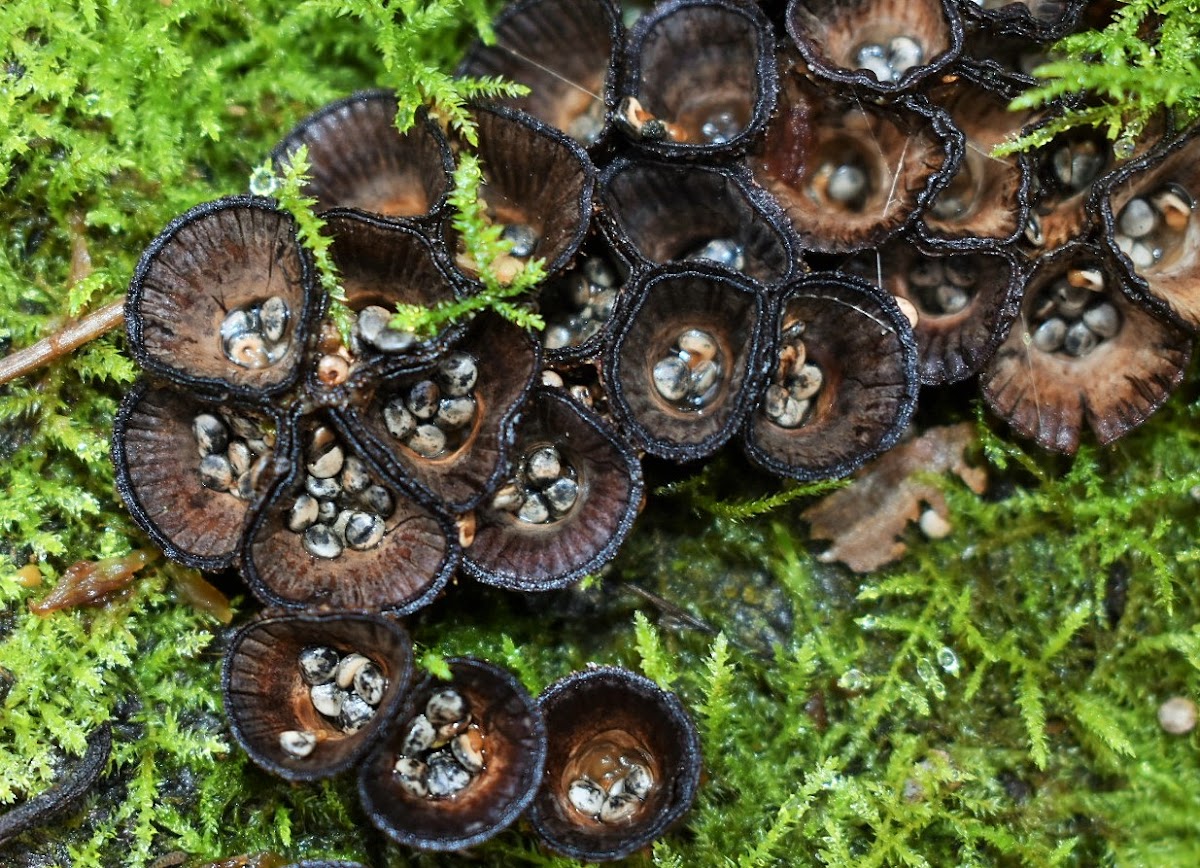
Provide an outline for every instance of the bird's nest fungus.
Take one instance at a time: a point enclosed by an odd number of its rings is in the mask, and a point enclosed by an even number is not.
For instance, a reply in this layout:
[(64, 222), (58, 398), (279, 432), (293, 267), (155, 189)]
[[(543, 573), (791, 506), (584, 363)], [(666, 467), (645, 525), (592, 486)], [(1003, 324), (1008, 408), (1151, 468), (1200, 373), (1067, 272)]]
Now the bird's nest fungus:
[(546, 329), (527, 332), (488, 312), (428, 335), (394, 326), (395, 305), (463, 301), (483, 291), (446, 201), (450, 171), (465, 144), (423, 115), (408, 133), (396, 132), (392, 94), (360, 93), (321, 109), (286, 137), (272, 155), (281, 166), (303, 144), (312, 162), (308, 189), (323, 216), (349, 308), (349, 334), (339, 334), (292, 217), (264, 197), (238, 196), (199, 206), (171, 223), (142, 256), (126, 305), (130, 350), (145, 372), (119, 412), (112, 443), (120, 490), (134, 518), (172, 559), (207, 570), (236, 567), (267, 611), (240, 631), (225, 660), (225, 704), (237, 739), (257, 764), (290, 780), (313, 780), (355, 767), (367, 816), (396, 842), (424, 849), (463, 849), (499, 832), (526, 810), (546, 846), (579, 859), (615, 859), (647, 844), (687, 811), (700, 779), (697, 737), (681, 701), (629, 672), (607, 669), (570, 676), (535, 701), (509, 674), (484, 660), (452, 660), (448, 677), (411, 684), (411, 648), (397, 620), (437, 598), (453, 576), (529, 593), (573, 584), (614, 557), (643, 503), (642, 455), (679, 463), (701, 461), (733, 441), (765, 472), (805, 481), (842, 477), (900, 441), (920, 398), (938, 401), (937, 387), (978, 376), (986, 405), (1015, 431), (1049, 449), (1072, 454), (1091, 429), (1100, 444), (1120, 438), (1158, 409), (1183, 379), (1197, 322), (1194, 136), (1167, 134), (1123, 160), (1087, 135), (1060, 136), (1029, 157), (996, 159), (990, 149), (1037, 118), (1004, 111), (1023, 78), (976, 52), (990, 33), (1038, 44), (1075, 26), (1079, 5), (975, 4), (964, 18), (950, 1), (788, 2), (785, 11), (725, 0), (665, 0), (628, 29), (613, 0), (517, 0), (495, 22), (496, 44), (471, 48), (460, 74), (501, 74), (531, 87), (529, 96), (473, 106), (486, 182), (483, 208), (519, 263), (538, 257), (549, 272), (539, 298)]

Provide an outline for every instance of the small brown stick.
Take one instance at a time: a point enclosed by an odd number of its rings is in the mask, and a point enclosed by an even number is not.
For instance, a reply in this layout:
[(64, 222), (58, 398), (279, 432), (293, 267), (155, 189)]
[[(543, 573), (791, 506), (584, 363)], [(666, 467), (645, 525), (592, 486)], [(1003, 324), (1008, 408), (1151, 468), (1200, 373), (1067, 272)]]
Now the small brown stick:
[(661, 596), (635, 583), (629, 582), (621, 584), (621, 588), (630, 591), (648, 601), (657, 608), (665, 615), (674, 619), (686, 627), (711, 635), (716, 635), (719, 631), (706, 622), (688, 612), (684, 609)]
[(91, 313), (32, 345), (0, 359), (0, 385), (25, 375), (99, 337), (120, 325), (123, 320), (125, 299), (121, 298)]

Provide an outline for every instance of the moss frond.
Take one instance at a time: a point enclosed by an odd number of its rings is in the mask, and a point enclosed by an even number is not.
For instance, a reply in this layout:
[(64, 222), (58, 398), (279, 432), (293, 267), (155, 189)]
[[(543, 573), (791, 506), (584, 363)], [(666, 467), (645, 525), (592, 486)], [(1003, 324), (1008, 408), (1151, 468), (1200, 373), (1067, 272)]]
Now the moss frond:
[(1050, 52), (1055, 59), (1036, 68), (1033, 75), (1042, 82), (1013, 100), (1013, 109), (1040, 109), (1065, 97), (1086, 96), (1086, 104), (1072, 107), (1037, 131), (997, 147), (998, 156), (1041, 146), (1065, 130), (1086, 126), (1102, 130), (1121, 155), (1128, 155), (1143, 132), (1169, 120), (1181, 129), (1200, 116), (1200, 11), (1189, 0), (1131, 0), (1115, 7), (1110, 22), (1101, 30), (1086, 30), (1064, 37)]
[(673, 496), (688, 497), (694, 506), (715, 517), (737, 522), (765, 515), (797, 500), (816, 498), (847, 486), (850, 480), (826, 480), (808, 483), (785, 482), (780, 490), (754, 498), (735, 500), (726, 500), (712, 495), (712, 481), (717, 472), (711, 465), (699, 473), (684, 480), (661, 486), (655, 493), (660, 496)]
[(641, 660), (641, 668), (647, 676), (665, 690), (670, 690), (679, 677), (672, 655), (664, 648), (661, 638), (644, 613), (639, 611), (635, 614), (634, 625), (636, 648)]
[(468, 269), (477, 273), (482, 286), (479, 292), (459, 299), (439, 303), (431, 307), (400, 304), (391, 322), (391, 327), (421, 335), (431, 335), (450, 323), (484, 310), (494, 311), (522, 328), (543, 329), (545, 321), (525, 304), (515, 300), (528, 295), (545, 277), (544, 260), (535, 258), (522, 262), (509, 255), (512, 244), (502, 238), (502, 227), (492, 223), (478, 192), (485, 182), (480, 159), (474, 154), (460, 152), (454, 176), (454, 186), (448, 200), (455, 211), (453, 224), (460, 237), (463, 250), (460, 256)]
[(355, 316), (346, 303), (346, 297), (330, 253), (332, 238), (324, 232), (325, 221), (313, 211), (317, 199), (303, 194), (302, 189), (308, 178), (309, 168), (307, 146), (301, 145), (291, 155), (281, 174), (277, 175), (272, 172), (269, 161), (260, 165), (251, 176), (250, 185), (252, 192), (275, 197), (279, 207), (290, 214), (295, 221), (298, 241), (311, 255), (319, 284), (329, 298), (328, 314), (341, 335), (344, 343), (349, 344)]

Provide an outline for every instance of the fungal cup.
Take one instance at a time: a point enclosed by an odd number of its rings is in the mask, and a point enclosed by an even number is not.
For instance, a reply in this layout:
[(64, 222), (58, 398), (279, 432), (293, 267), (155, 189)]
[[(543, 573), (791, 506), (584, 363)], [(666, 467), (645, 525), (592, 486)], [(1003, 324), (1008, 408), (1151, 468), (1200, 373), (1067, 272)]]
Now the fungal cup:
[[(524, 0), (506, 5), (492, 24), (496, 42), (490, 46), (477, 41), (456, 70), (459, 76), (499, 76), (528, 86), (528, 95), (500, 100), (502, 104), (524, 111), (565, 132), (589, 149), (602, 148), (608, 137), (607, 113), (615, 106), (616, 75), (623, 58), (624, 31), (617, 6), (612, 0)], [(545, 39), (546, 33), (554, 33), (554, 39)]]
[(441, 851), (463, 850), (489, 839), (514, 822), (530, 802), (542, 777), (547, 740), (542, 716), (534, 700), (508, 671), (473, 658), (454, 658), (447, 661), (452, 676), (448, 682), (428, 676), (413, 688), (403, 709), (391, 720), (389, 736), (368, 757), (359, 770), (358, 787), (363, 807), (374, 825), (396, 842), (422, 850)]
[(745, 273), (767, 285), (784, 282), (799, 266), (787, 218), (774, 200), (755, 187), (744, 168), (683, 165), (647, 160), (633, 161), (617, 159), (603, 172), (599, 184), (599, 199), (603, 204), (605, 225), (616, 246), (627, 250), (647, 264), (661, 264), (669, 261), (706, 259)]
[[(257, 765), (287, 780), (299, 782), (328, 778), (353, 767), (383, 734), (383, 725), (402, 704), (411, 675), (411, 643), (406, 632), (395, 622), (380, 616), (350, 613), (290, 614), (252, 621), (236, 633), (226, 655), (222, 679), (223, 698), (233, 736)], [(352, 681), (344, 689), (335, 681), (315, 676), (302, 665), (307, 651), (319, 647), (341, 659), (359, 654), (379, 674), (379, 688), (366, 701), (353, 691)], [(321, 702), (321, 688), (329, 686), (339, 708), (359, 700), (368, 710), (367, 715), (348, 724)]]
[(569, 368), (596, 358), (610, 328), (613, 317), (626, 292), (633, 268), (630, 255), (621, 251), (594, 227), (572, 266), (556, 278), (546, 282), (539, 293), (538, 308), (546, 324), (541, 336), (545, 362), (560, 368)]
[(630, 530), (641, 501), (643, 483), (640, 464), (627, 443), (611, 425), (560, 390), (542, 388), (535, 391), (519, 427), (508, 480), (478, 507), (474, 540), (465, 552), (463, 570), (481, 582), (515, 590), (540, 591), (563, 587), (597, 571), (614, 556)]
[(145, 250), (131, 282), (124, 312), (131, 351), (141, 367), (186, 389), (220, 398), (228, 395), (253, 401), (280, 393), (294, 384), (299, 376), (309, 331), (320, 310), (320, 300), (313, 287), (310, 260), (298, 242), (294, 221), (269, 200), (242, 196), (202, 204), (175, 219)]
[(838, 85), (851, 85), (890, 95), (912, 89), (953, 62), (961, 50), (963, 29), (956, 5), (946, 0), (790, 0), (786, 14), (787, 32), (814, 74)]
[(761, 135), (775, 104), (777, 87), (771, 27), (756, 5), (720, 0), (667, 0), (640, 18), (629, 36), (629, 62), (621, 87), (623, 102), (617, 109), (618, 120), (637, 148), (663, 156), (693, 159), (739, 153)]
[(701, 762), (696, 728), (676, 696), (661, 689), (644, 677), (617, 667), (597, 667), (570, 675), (549, 686), (538, 699), (545, 718), (548, 744), (545, 777), (528, 816), (539, 837), (555, 852), (584, 861), (604, 861), (627, 857), (658, 837), (689, 808), (700, 779)]
[(424, 506), (400, 487), (387, 483), (387, 477), (329, 415), (305, 416), (300, 408), (294, 421), (297, 437), (289, 458), (293, 471), (279, 483), (251, 526), (241, 560), (246, 579), (255, 595), (269, 605), (300, 609), (318, 606), (406, 614), (434, 599), (448, 580), (459, 558), (447, 517)]
[(1192, 352), (1188, 332), (1146, 300), (1131, 291), (1120, 269), (1095, 246), (1077, 241), (1040, 260), (1028, 281), (1018, 321), (981, 376), (982, 394), (990, 409), (1019, 432), (1047, 449), (1068, 454), (1076, 452), (1085, 424), (1104, 445), (1130, 432), (1162, 404), (1182, 380)]
[(645, 273), (631, 293), (632, 302), (621, 314), (606, 351), (603, 372), (612, 412), (636, 445), (655, 455), (680, 462), (710, 455), (731, 437), (758, 396), (764, 368), (762, 357), (767, 303), (764, 289), (748, 277), (702, 261), (661, 266)]
[[(360, 372), (369, 379), (428, 363), (461, 338), (464, 329), (453, 325), (430, 337), (420, 336), (389, 326), (397, 305), (414, 305), (424, 307), (450, 302), (467, 290), (460, 277), (442, 255), (437, 239), (431, 239), (426, 226), (405, 220), (388, 220), (339, 209), (326, 215), (328, 233), (332, 239), (331, 255), (342, 285), (346, 305), (356, 314), (348, 347), (335, 349), (345, 354), (352, 369), (348, 377)], [(310, 383), (318, 395), (327, 389), (315, 379), (317, 368), (313, 368)]]
[(468, 327), (460, 343), (427, 365), (382, 378), (365, 390), (362, 407), (348, 408), (343, 415), (347, 426), (359, 432), (365, 448), (381, 463), (391, 479), (415, 489), (424, 500), (451, 512), (469, 511), (499, 483), (513, 438), (513, 427), (539, 370), (540, 348), (528, 333), (493, 314), (482, 314)]
[(452, 183), (453, 162), (449, 146), (439, 127), (421, 109), (411, 130), (401, 135), (395, 127), (398, 105), (393, 92), (376, 90), (359, 93), (326, 105), (299, 123), (271, 153), (274, 164), (281, 169), (301, 146), (307, 149), (309, 169), (302, 193), (316, 199), (318, 213), (335, 208), (351, 208), (386, 218), (440, 215)]
[[(505, 237), (515, 242), (511, 255), (519, 260), (535, 256), (545, 262), (547, 274), (556, 274), (574, 257), (587, 232), (591, 216), (596, 171), (585, 150), (571, 137), (524, 112), (497, 105), (476, 105), (472, 113), (478, 128), (478, 153), (485, 178), (481, 194), (491, 224), (504, 227)], [(444, 240), (458, 267), (472, 277), (477, 267), (462, 256), (461, 239), (449, 218), (443, 225)]]
[(1198, 139), (1194, 131), (1176, 137), (1114, 175), (1100, 191), (1097, 198), (1104, 230), (1102, 237), (1106, 247), (1127, 269), (1131, 283), (1149, 298), (1167, 306), (1172, 314), (1193, 331), (1200, 327), (1200, 293), (1196, 279), (1200, 271), (1200, 229), (1196, 217), (1196, 197), (1200, 195), (1200, 166), (1197, 162)]
[(833, 94), (790, 69), (790, 59), (782, 58), (780, 109), (769, 125), (764, 141), (747, 159), (756, 182), (777, 199), (798, 234), (803, 249), (831, 253), (849, 252), (876, 246), (906, 226), (935, 197), (962, 156), (962, 135), (945, 115), (922, 99), (906, 98), (883, 106)]
[(931, 202), (916, 226), (923, 238), (935, 241), (953, 241), (957, 246), (984, 249), (1017, 241), (1025, 225), (1029, 208), (1030, 162), (1025, 154), (998, 158), (992, 155), (994, 148), (1018, 133), (1030, 117), (1008, 110), (1008, 103), (1016, 94), (1016, 89), (1004, 87), (987, 76), (973, 74), (970, 68), (965, 68), (951, 83), (930, 89), (929, 96), (933, 103), (944, 110), (964, 135), (964, 148), (960, 162), (947, 184)]
[[(842, 274), (817, 272), (790, 284), (773, 314), (771, 347), (772, 369), (766, 388), (745, 425), (746, 454), (756, 463), (778, 475), (807, 481), (844, 476), (897, 442), (913, 413), (917, 395), (917, 349), (911, 326), (892, 298), (857, 279)], [(803, 411), (792, 408), (788, 402), (806, 401)]]
[(276, 460), (277, 438), (285, 430), (280, 419), (251, 405), (204, 401), (172, 388), (157, 386), (142, 378), (124, 398), (114, 424), (112, 447), (118, 490), (134, 518), (170, 558), (195, 568), (218, 570), (234, 564), (251, 516), (282, 469)]
[(960, 381), (980, 371), (1006, 336), (1018, 313), (1026, 274), (1013, 253), (1003, 249), (962, 250), (958, 245), (920, 243), (901, 238), (889, 243), (877, 252), (865, 253), (847, 263), (845, 270), (872, 283), (881, 279), (883, 287), (894, 296), (905, 299), (913, 305), (918, 317), (913, 329), (918, 348), (918, 364), (922, 385), (937, 385)]

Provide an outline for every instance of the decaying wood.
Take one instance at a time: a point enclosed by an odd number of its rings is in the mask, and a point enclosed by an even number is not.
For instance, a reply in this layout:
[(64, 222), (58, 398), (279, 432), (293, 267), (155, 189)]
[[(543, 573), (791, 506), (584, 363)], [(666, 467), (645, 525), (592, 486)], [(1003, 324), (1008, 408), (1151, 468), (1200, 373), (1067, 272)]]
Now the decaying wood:
[(54, 785), (20, 805), (0, 815), (0, 849), (6, 845), (20, 834), (43, 825), (72, 806), (94, 786), (105, 769), (112, 750), (112, 734), (110, 725), (104, 722), (87, 737), (88, 747), (81, 761), (72, 768), (66, 770)]

